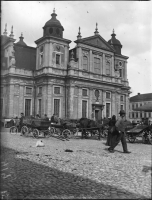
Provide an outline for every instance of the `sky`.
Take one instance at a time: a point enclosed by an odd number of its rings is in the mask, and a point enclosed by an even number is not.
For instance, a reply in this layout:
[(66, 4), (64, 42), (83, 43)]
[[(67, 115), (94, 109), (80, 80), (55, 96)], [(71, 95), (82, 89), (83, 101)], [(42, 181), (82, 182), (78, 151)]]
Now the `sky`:
[(46, 22), (51, 18), (54, 7), (57, 15), (57, 18), (61, 23), (64, 28), (63, 38), (71, 40), (70, 49), (76, 46), (74, 42), (77, 38), (79, 26), (80, 28), (82, 38), (93, 36), (96, 27), (96, 23), (98, 23), (98, 30), (100, 35), (107, 41), (111, 38), (112, 30), (114, 29), (116, 37), (121, 43), (123, 45), (121, 54), (129, 57), (127, 65), (127, 73), (129, 84), (131, 91), (130, 97), (138, 94), (136, 93), (152, 93), (152, 18), (151, 1), (1, 1), (1, 31), (3, 35), (6, 22), (8, 35), (10, 35), (12, 25), (13, 27), (14, 39), (18, 42), (22, 32), (23, 33), (24, 41), (28, 46), (36, 47), (35, 41), (43, 36), (43, 28)]

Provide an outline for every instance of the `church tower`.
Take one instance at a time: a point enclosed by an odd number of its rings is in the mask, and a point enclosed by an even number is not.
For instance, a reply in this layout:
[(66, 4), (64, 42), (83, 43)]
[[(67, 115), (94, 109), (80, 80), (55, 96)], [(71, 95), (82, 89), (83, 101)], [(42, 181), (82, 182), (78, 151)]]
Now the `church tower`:
[(52, 18), (48, 21), (45, 24), (43, 28), (43, 37), (35, 41), (35, 42), (37, 45), (37, 52), (36, 69), (40, 69), (44, 67), (52, 67), (66, 69), (67, 67), (69, 57), (69, 43), (71, 43), (71, 41), (63, 38), (63, 33), (64, 29), (59, 20), (56, 19), (57, 13), (56, 15), (55, 10), (54, 8), (52, 15), (51, 13)]

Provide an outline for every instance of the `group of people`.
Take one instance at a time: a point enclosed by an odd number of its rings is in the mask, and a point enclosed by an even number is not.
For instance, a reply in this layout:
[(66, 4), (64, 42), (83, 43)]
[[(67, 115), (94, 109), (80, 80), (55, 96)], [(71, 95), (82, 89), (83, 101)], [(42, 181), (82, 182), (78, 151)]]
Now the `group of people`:
[(123, 152), (126, 153), (130, 153), (132, 152), (128, 151), (126, 139), (125, 134), (126, 122), (125, 118), (125, 114), (126, 114), (124, 110), (122, 110), (118, 113), (120, 114), (120, 118), (117, 120), (116, 121), (116, 117), (114, 114), (109, 122), (109, 127), (107, 140), (106, 145), (109, 146), (108, 150), (110, 153), (114, 153), (114, 149), (118, 144), (121, 141), (123, 149)]

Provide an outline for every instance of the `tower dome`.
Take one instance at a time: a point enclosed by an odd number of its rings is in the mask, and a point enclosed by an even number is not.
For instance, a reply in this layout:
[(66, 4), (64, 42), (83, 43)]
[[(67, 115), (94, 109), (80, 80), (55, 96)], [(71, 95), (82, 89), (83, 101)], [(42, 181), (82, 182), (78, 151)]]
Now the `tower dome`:
[(62, 38), (63, 37), (63, 33), (64, 29), (59, 20), (56, 19), (57, 13), (56, 15), (55, 10), (54, 8), (52, 15), (51, 13), (52, 18), (46, 22), (43, 28), (44, 29), (43, 36), (51, 36), (58, 37)]
[(121, 54), (121, 50), (122, 46), (120, 42), (120, 41), (115, 38), (116, 34), (114, 33), (114, 29), (113, 32), (111, 35), (112, 37), (108, 42), (113, 48), (114, 46), (114, 50), (115, 49), (117, 54)]
[(25, 42), (23, 40), (24, 38), (22, 32), (20, 38), (19, 36), (20, 40), (15, 44), (22, 46), (27, 46)]

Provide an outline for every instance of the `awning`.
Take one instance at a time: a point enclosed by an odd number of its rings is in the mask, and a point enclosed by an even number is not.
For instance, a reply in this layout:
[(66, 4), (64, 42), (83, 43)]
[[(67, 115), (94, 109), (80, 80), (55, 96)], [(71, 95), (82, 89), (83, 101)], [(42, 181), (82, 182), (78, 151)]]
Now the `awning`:
[(152, 112), (152, 103), (147, 103), (149, 104), (146, 104), (140, 107), (132, 109), (135, 111), (141, 111), (148, 112)]

